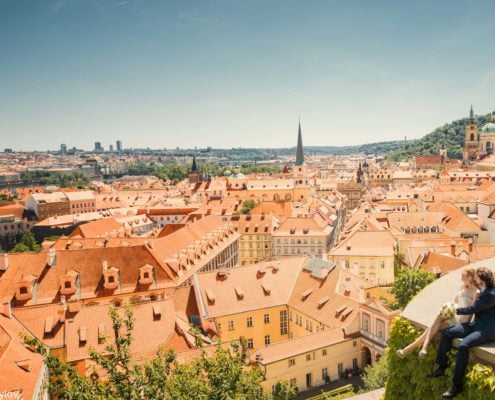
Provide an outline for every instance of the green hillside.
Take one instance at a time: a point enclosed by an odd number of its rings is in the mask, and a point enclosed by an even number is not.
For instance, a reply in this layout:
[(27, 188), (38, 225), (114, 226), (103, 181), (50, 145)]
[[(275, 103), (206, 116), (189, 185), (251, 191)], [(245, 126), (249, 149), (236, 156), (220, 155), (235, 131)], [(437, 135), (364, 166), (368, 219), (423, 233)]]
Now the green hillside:
[[(469, 122), (469, 118), (464, 118), (446, 124), (437, 128), (432, 132), (424, 136), (423, 138), (410, 141), (387, 153), (387, 159), (394, 161), (398, 161), (407, 159), (417, 155), (425, 155), (438, 154), (443, 143), (446, 147), (450, 158), (457, 159), (462, 159), (462, 148), (464, 141), (465, 131), (465, 127)], [(479, 115), (475, 116), (475, 122), (479, 127), (488, 122), (491, 114)]]

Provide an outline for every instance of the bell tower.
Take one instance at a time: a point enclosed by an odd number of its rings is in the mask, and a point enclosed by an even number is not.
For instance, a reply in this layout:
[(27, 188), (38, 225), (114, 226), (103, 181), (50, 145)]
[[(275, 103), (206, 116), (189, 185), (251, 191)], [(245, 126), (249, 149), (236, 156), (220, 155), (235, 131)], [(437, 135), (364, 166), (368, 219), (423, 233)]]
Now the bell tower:
[(473, 108), (471, 105), (469, 121), (465, 128), (465, 140), (463, 150), (463, 162), (467, 163), (471, 161), (475, 161), (479, 153), (479, 147), (478, 128), (475, 123), (474, 116)]

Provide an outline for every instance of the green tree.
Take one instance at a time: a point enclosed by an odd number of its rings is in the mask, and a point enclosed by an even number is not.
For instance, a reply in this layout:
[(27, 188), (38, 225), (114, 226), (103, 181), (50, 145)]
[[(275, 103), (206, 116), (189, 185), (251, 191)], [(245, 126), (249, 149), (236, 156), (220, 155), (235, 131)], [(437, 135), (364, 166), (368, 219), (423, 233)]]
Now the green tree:
[(257, 367), (249, 368), (247, 364), (248, 356), (244, 346), (233, 343), (231, 349), (227, 349), (218, 344), (215, 353), (210, 356), (203, 350), (197, 359), (188, 364), (179, 364), (176, 360), (173, 350), (159, 350), (157, 355), (150, 361), (144, 364), (133, 363), (130, 353), (134, 323), (134, 316), (131, 308), (125, 308), (123, 312), (112, 307), (109, 312), (113, 327), (113, 339), (106, 347), (104, 355), (90, 349), (90, 359), (96, 364), (89, 377), (81, 376), (75, 367), (50, 354), (46, 348), (38, 339), (24, 335), (24, 342), (31, 348), (43, 356), (50, 372), (49, 391), (52, 397), (63, 400), (82, 399), (162, 400), (187, 400), (191, 399), (204, 400), (239, 400), (243, 399), (264, 400), (294, 400), (296, 393), (284, 383), (277, 385), (276, 396), (264, 393), (260, 384), (263, 379), (262, 371)]
[(256, 201), (251, 199), (250, 199), (243, 201), (240, 211), (241, 214), (249, 214), (256, 206)]
[(398, 308), (403, 309), (418, 292), (435, 280), (435, 276), (431, 273), (420, 269), (403, 268), (395, 278), (394, 282), (391, 289), (391, 293), (395, 295), (396, 302), (389, 304), (394, 308)]
[(34, 237), (34, 235), (29, 231), (22, 236), (21, 240), (10, 252), (17, 253), (32, 251), (39, 252), (41, 249), (41, 247)]
[(388, 373), (388, 358), (386, 355), (382, 357), (381, 356), (380, 360), (372, 365), (369, 365), (365, 367), (363, 375), (361, 377), (363, 381), (364, 385), (364, 392), (366, 392), (378, 389), (384, 387), (387, 379)]

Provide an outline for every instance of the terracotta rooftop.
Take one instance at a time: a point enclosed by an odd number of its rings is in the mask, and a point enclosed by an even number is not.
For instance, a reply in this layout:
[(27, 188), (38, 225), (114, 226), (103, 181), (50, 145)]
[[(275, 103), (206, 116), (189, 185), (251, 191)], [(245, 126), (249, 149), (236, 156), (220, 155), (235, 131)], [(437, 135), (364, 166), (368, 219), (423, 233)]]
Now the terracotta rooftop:
[[(221, 272), (216, 271), (207, 273), (197, 274), (195, 280), (195, 288), (198, 299), (202, 305), (200, 309), (205, 318), (214, 318), (219, 316), (276, 306), (288, 303), (292, 288), (297, 277), (303, 266), (310, 259), (299, 257), (291, 258), (281, 261), (265, 262)], [(244, 294), (241, 299), (237, 294), (235, 288), (242, 288)], [(266, 287), (271, 289), (268, 294)]]
[[(132, 358), (138, 361), (152, 358), (161, 344), (165, 345), (171, 340), (176, 341), (175, 332), (175, 313), (172, 299), (163, 301), (148, 302), (135, 305), (133, 309), (135, 321), (133, 333), (133, 339), (130, 350)], [(112, 321), (108, 314), (109, 306), (103, 303), (103, 305), (85, 306), (71, 319), (66, 320), (67, 361), (71, 362), (88, 358), (90, 348), (104, 353), (107, 345), (113, 342)], [(118, 310), (123, 316), (123, 308)]]
[(6, 393), (13, 392), (11, 393), (20, 392), (23, 398), (30, 399), (35, 396), (39, 381), (43, 372), (44, 364), (41, 356), (31, 351), (25, 347), (20, 336), (24, 329), (20, 323), (14, 318), (8, 318), (0, 313), (0, 389)]
[(124, 227), (122, 223), (118, 222), (113, 218), (105, 218), (99, 220), (93, 221), (88, 223), (82, 224), (71, 233), (69, 237), (79, 236), (83, 238), (95, 238), (116, 235), (120, 232), (123, 233), (124, 231)]
[(373, 231), (367, 232), (356, 231), (351, 235), (349, 236), (336, 247), (330, 251), (329, 255), (338, 256), (360, 256), (392, 256), (394, 253), (394, 246), (395, 240), (389, 231)]
[(80, 298), (91, 298), (109, 294), (103, 286), (103, 272), (105, 268), (114, 268), (118, 271), (117, 288), (111, 293), (123, 293), (134, 292), (139, 286), (139, 276), (140, 268), (146, 265), (153, 267), (154, 281), (152, 288), (174, 286), (175, 273), (155, 257), (152, 253), (149, 245), (128, 247), (96, 248), (76, 250), (56, 250), (52, 249), (38, 253), (31, 253), (9, 254), (9, 268), (3, 274), (0, 280), (0, 299), (13, 299), (20, 282), (28, 275), (35, 277), (36, 288), (31, 299), (21, 302), (27, 305), (60, 302), (60, 291), (63, 279), (66, 274), (72, 271), (77, 275), (76, 291), (74, 295)]

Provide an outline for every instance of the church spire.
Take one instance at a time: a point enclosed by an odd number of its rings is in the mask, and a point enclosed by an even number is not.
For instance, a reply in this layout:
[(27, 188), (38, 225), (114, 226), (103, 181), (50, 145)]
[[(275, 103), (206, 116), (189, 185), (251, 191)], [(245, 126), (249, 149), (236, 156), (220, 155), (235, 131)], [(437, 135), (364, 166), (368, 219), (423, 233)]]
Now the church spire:
[(473, 107), (471, 104), (470, 113), (470, 121), (473, 122), (474, 122), (474, 114)]
[(195, 155), (193, 155), (193, 159), (191, 168), (190, 172), (198, 172), (198, 171)]
[(304, 164), (304, 160), (303, 147), (302, 140), (301, 125), (300, 120), (299, 118), (298, 137), (296, 155), (296, 160), (295, 164), (296, 166), (300, 166)]

